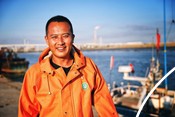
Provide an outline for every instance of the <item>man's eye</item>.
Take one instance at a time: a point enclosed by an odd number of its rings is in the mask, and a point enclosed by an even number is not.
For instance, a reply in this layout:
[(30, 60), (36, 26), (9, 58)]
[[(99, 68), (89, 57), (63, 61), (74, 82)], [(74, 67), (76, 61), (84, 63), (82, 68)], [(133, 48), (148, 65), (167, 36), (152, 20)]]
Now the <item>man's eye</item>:
[(56, 36), (51, 36), (51, 39), (56, 39), (58, 37)]
[(69, 34), (63, 34), (62, 36), (63, 38), (67, 38), (71, 35)]

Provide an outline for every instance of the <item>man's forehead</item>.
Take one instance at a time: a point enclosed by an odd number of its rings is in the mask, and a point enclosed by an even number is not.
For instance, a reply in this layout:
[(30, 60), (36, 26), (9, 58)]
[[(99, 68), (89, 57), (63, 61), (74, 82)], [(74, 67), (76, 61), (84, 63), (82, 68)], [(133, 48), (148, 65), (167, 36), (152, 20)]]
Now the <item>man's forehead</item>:
[(49, 27), (54, 26), (65, 26), (70, 27), (69, 23), (65, 22), (51, 22), (49, 25)]

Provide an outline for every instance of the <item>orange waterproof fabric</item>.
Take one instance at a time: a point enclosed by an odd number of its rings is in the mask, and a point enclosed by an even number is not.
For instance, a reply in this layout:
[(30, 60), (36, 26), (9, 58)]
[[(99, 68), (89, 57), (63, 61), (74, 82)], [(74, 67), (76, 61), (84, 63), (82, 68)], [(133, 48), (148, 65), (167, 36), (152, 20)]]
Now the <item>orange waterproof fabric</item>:
[(31, 66), (26, 73), (20, 95), (19, 102), (18, 117), (34, 117), (38, 115), (41, 117), (93, 117), (92, 105), (94, 105), (100, 117), (118, 117), (116, 110), (112, 101), (111, 97), (104, 79), (99, 70), (92, 60), (89, 58), (84, 56), (78, 49), (74, 49), (73, 55), (74, 57), (74, 63), (71, 68), (67, 76), (66, 75), (61, 67), (55, 70), (51, 66), (49, 61), (49, 57), (46, 57), (49, 52), (48, 48), (40, 55), (39, 62)]

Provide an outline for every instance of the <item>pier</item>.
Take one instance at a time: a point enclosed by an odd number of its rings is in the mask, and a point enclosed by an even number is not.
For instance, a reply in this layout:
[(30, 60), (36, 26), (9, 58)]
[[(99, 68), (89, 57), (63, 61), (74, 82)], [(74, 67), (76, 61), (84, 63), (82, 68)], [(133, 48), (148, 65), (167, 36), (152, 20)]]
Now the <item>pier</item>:
[[(77, 44), (75, 42), (75, 46), (79, 48), (81, 50), (89, 50), (87, 51), (96, 50), (109, 50), (126, 49), (140, 49), (155, 48), (155, 43), (150, 43), (134, 42), (128, 42), (126, 43), (113, 43), (103, 44), (93, 43)], [(9, 48), (13, 49), (14, 52), (40, 52), (44, 50), (47, 46), (46, 44), (0, 44), (0, 49), (3, 48)], [(167, 42), (166, 46), (168, 47), (166, 48), (175, 48), (175, 42)], [(161, 43), (159, 47), (163, 49), (164, 43)]]

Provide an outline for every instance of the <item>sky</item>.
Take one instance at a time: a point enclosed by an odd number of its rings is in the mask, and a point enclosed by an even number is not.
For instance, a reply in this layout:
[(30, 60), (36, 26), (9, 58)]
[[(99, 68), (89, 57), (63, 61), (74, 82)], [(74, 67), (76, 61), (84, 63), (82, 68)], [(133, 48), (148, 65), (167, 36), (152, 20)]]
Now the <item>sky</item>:
[[(24, 43), (37, 44), (41, 44), (45, 43), (44, 39), (45, 33), (45, 26), (47, 21), (52, 17), (58, 15), (62, 15), (68, 18), (72, 22), (74, 30), (75, 38), (74, 42), (79, 44), (90, 43), (94, 43), (94, 35), (96, 35), (96, 43), (116, 43), (137, 42), (141, 42), (146, 43), (155, 42), (156, 36), (156, 31), (157, 27), (161, 36), (161, 42), (163, 42), (164, 36), (164, 19), (163, 4), (164, 0), (85, 0), (21, 0), (0, 0), (0, 44), (20, 44)], [(170, 22), (174, 19), (175, 21), (175, 0), (165, 0), (166, 10), (166, 26), (167, 42), (175, 41), (175, 24)]]

